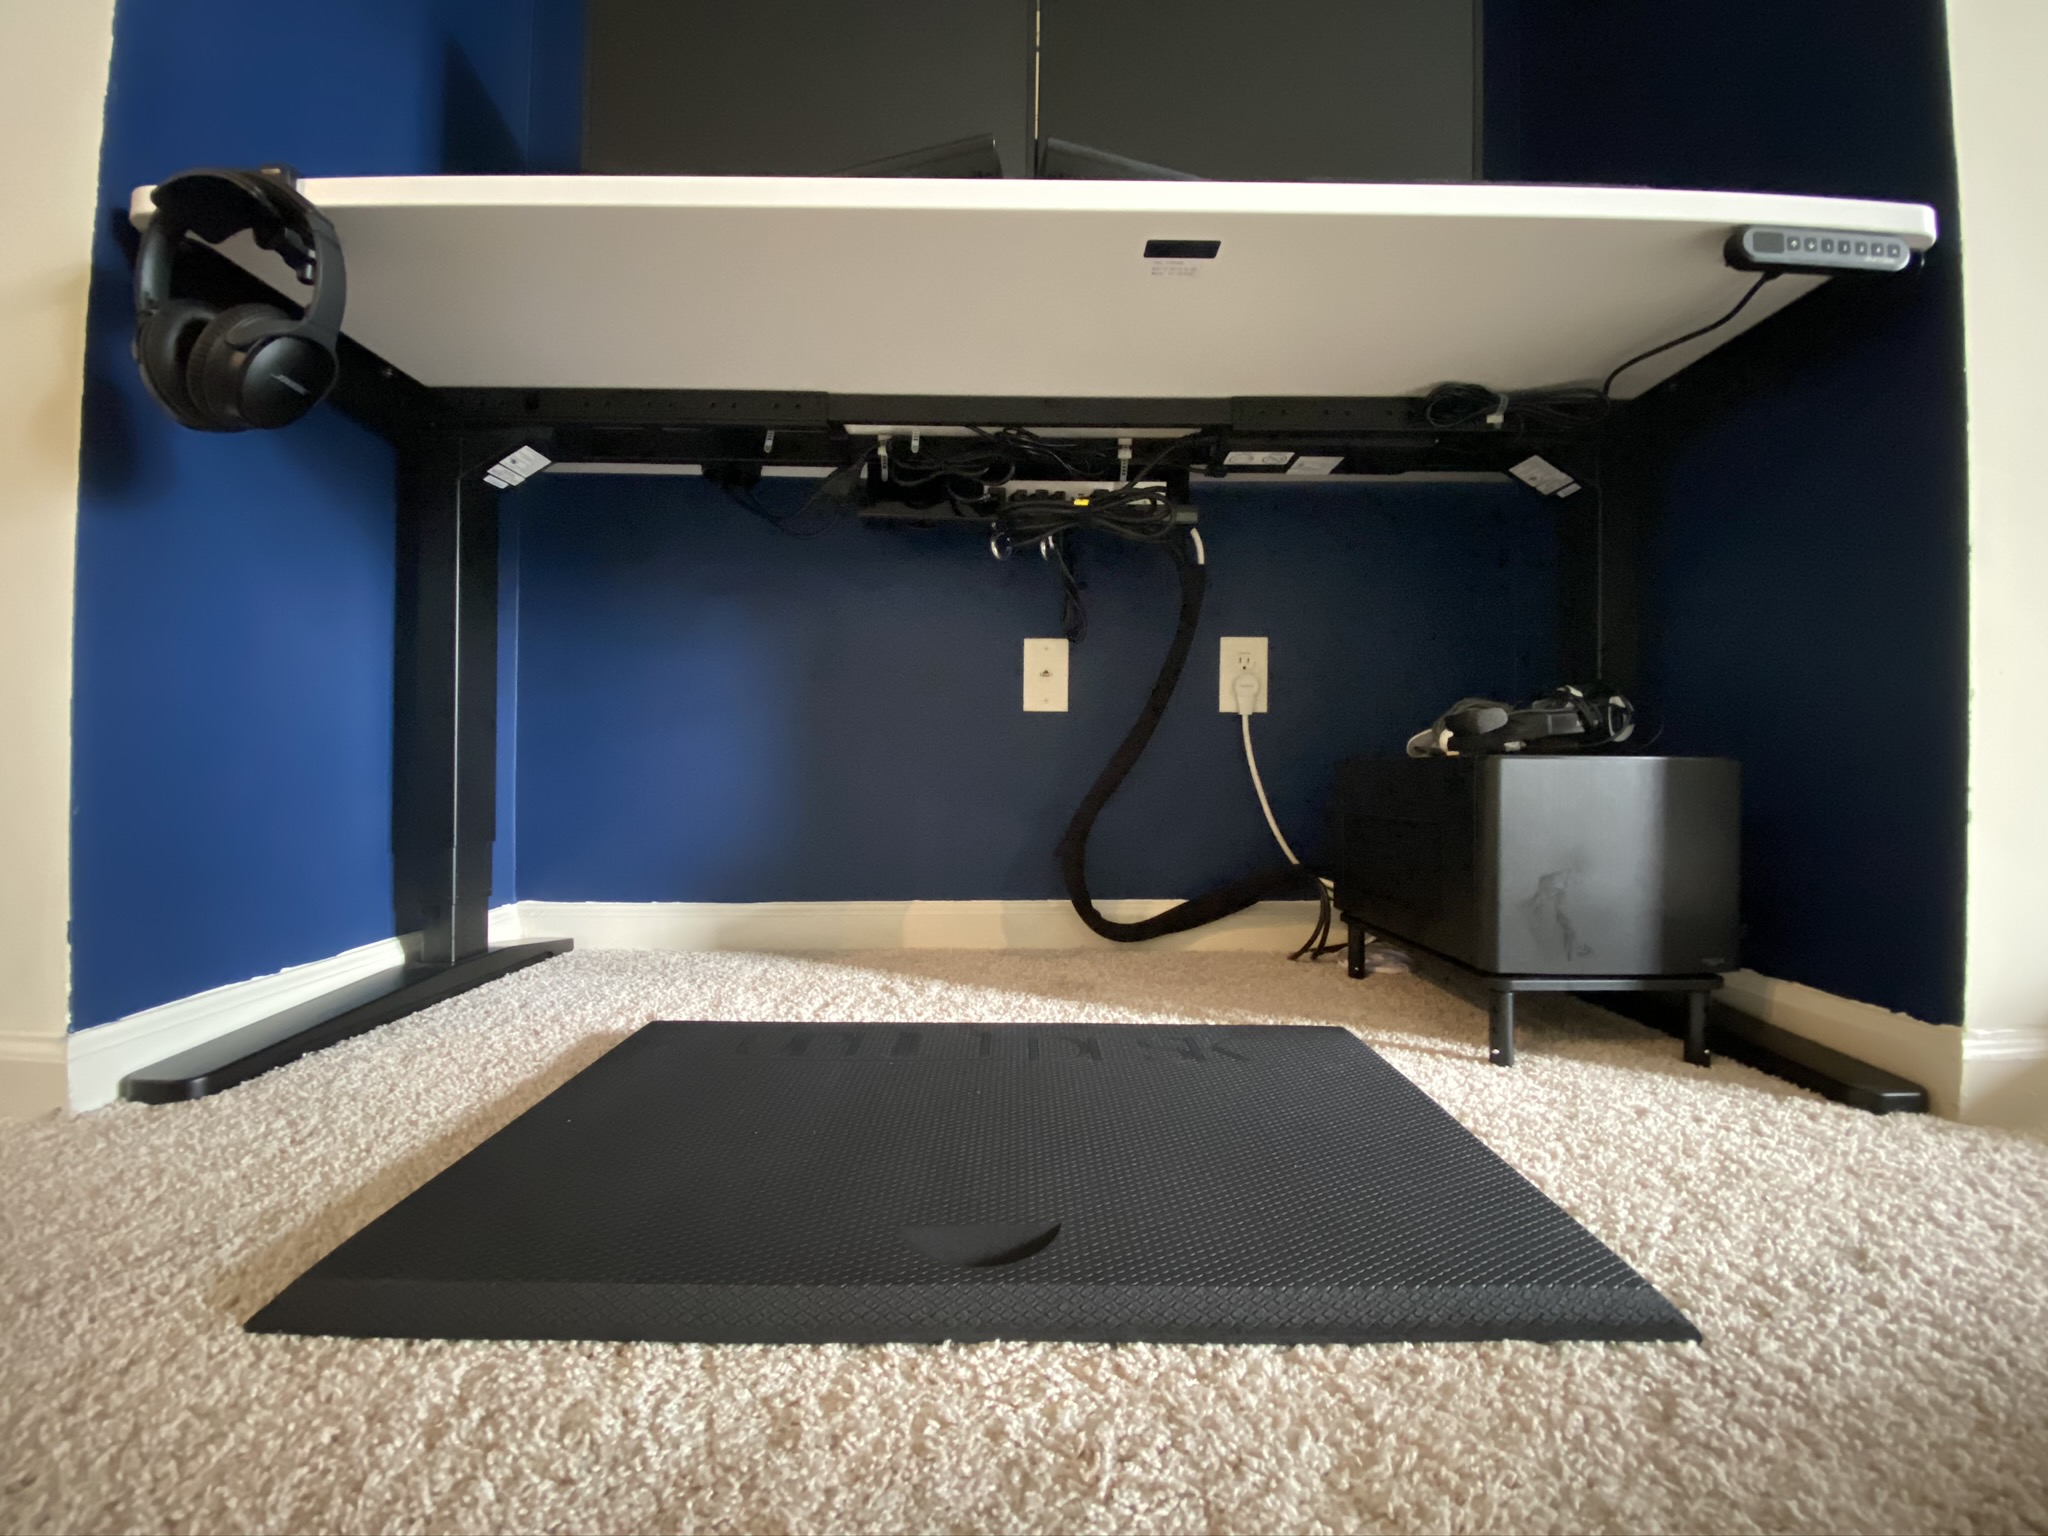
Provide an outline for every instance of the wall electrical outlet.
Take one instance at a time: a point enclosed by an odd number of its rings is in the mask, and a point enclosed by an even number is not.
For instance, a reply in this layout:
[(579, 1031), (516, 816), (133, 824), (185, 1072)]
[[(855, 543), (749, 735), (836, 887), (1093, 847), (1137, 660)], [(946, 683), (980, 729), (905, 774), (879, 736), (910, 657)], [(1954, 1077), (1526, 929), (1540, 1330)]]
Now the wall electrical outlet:
[(1027, 712), (1064, 712), (1068, 711), (1069, 643), (1064, 637), (1049, 638), (1026, 638), (1023, 643), (1023, 709)]
[(1254, 713), (1263, 713), (1269, 710), (1268, 637), (1223, 637), (1220, 642), (1219, 708), (1223, 713), (1238, 714), (1236, 686), (1238, 677), (1248, 674), (1256, 678), (1258, 686)]

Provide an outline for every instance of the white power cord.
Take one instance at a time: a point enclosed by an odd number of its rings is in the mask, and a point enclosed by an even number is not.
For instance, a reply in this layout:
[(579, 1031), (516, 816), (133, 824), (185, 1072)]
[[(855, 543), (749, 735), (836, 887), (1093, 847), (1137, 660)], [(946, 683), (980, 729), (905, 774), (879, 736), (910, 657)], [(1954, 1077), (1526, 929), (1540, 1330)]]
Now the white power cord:
[[(1301, 862), (1281, 831), (1272, 809), (1258, 768), (1251, 733), (1251, 716), (1255, 712), (1259, 695), (1259, 678), (1246, 672), (1232, 680), (1232, 693), (1239, 716), (1247, 766), (1258, 801), (1272, 835), (1289, 862), (1299, 868)], [(1344, 948), (1344, 943), (1327, 943), (1335, 900), (1335, 886), (1332, 879), (1316, 876), (1322, 895), (1319, 920), (1305, 943), (1289, 959), (1313, 961)], [(1369, 970), (1409, 970), (1406, 957), (1373, 943), (1367, 950)]]
[[(1265, 790), (1256, 760), (1251, 733), (1251, 717), (1256, 708), (1259, 686), (1257, 677), (1249, 673), (1239, 674), (1233, 683), (1233, 694), (1239, 715), (1247, 765), (1258, 800), (1267, 823), (1279, 847), (1289, 862), (1298, 866), (1301, 862), (1287, 841), (1278, 824)], [(1326, 890), (1334, 889), (1330, 881), (1318, 878)]]
[(1282, 852), (1290, 863), (1299, 865), (1300, 861), (1288, 843), (1278, 824), (1270, 805), (1256, 761), (1251, 732), (1251, 717), (1256, 705), (1259, 686), (1257, 677), (1249, 673), (1242, 673), (1234, 681), (1233, 690), (1241, 725), (1246, 759), (1252, 782), (1267, 823)]

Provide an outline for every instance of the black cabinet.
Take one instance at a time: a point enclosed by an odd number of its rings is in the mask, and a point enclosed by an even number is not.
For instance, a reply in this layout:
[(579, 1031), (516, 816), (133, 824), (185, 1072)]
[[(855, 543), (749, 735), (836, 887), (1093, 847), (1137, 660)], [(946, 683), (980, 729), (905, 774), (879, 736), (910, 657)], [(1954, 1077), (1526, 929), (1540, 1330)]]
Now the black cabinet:
[(1030, 175), (1036, 141), (1055, 139), (1209, 178), (1255, 180), (1472, 180), (1478, 173), (1479, 0), (748, 0), (587, 0), (583, 169), (607, 173), (821, 175), (973, 137), (993, 138), (1008, 175)]
[(583, 169), (596, 173), (822, 175), (973, 136), (993, 136), (1009, 175), (1025, 174), (1029, 160), (1034, 0), (587, 0)]

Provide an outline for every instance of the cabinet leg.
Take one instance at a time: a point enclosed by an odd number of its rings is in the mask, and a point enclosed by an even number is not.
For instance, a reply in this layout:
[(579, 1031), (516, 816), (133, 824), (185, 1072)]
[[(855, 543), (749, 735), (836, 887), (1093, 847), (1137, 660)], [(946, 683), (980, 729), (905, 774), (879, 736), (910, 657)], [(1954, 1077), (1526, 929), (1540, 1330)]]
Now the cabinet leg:
[(1514, 1025), (1515, 997), (1512, 992), (1503, 990), (1492, 993), (1490, 1021), (1490, 1060), (1493, 1065), (1507, 1067), (1514, 1065)]
[(1347, 963), (1348, 973), (1351, 978), (1360, 979), (1367, 974), (1365, 960), (1366, 931), (1363, 925), (1347, 917)]
[(1708, 995), (1704, 990), (1687, 993), (1687, 1019), (1684, 1056), (1685, 1061), (1696, 1066), (1707, 1067), (1711, 1065), (1711, 1054), (1706, 1043), (1706, 1028)]

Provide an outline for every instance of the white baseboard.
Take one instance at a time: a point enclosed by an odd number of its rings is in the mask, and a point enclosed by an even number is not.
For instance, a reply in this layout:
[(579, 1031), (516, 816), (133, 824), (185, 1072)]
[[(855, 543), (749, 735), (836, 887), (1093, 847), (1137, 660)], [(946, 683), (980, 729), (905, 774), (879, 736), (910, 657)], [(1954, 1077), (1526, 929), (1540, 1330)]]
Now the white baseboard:
[(1916, 1082), (1927, 1090), (1931, 1110), (1948, 1118), (2048, 1135), (2048, 1030), (1991, 1030), (1927, 1024), (1912, 1017), (1750, 971), (1729, 973), (1721, 998), (1743, 1012)]
[(2014, 1034), (1973, 1041), (1966, 1036), (1962, 1080), (1962, 1118), (1974, 1124), (1992, 1125), (2048, 1137), (2048, 1034), (2018, 1035)]
[[(1082, 923), (1067, 902), (1055, 900), (708, 903), (576, 903), (526, 900), (518, 903), (518, 933), (527, 940), (567, 936), (580, 947), (598, 949), (819, 951), (862, 949), (1033, 949), (1098, 947), (1107, 944)], [(1151, 941), (1145, 947), (1174, 950), (1290, 951), (1301, 943), (1314, 923), (1318, 905), (1305, 902), (1266, 902), (1208, 927)], [(1166, 900), (1117, 900), (1098, 903), (1105, 915), (1116, 921), (1139, 921), (1175, 904)]]
[(397, 937), (360, 946), (337, 955), (213, 989), (70, 1034), (68, 1051), (69, 1105), (76, 1112), (113, 1103), (121, 1080), (128, 1073), (405, 962), (405, 947)]
[(25, 1118), (63, 1107), (66, 1101), (66, 1041), (62, 1035), (35, 1034), (19, 1031), (0, 1031), (0, 1118)]
[(523, 927), (518, 906), (513, 903), (490, 909), (488, 915), (487, 941), (493, 948), (520, 942), (523, 936)]
[[(1103, 946), (1063, 900), (713, 903), (580, 903), (529, 900), (491, 910), (488, 931), (493, 946), (561, 936), (592, 949), (814, 951), (865, 949), (1053, 949)], [(128, 1073), (403, 962), (406, 947), (396, 937), (169, 1003), (62, 1038), (0, 1031), (0, 1116), (39, 1113), (67, 1102), (75, 1112), (111, 1103)], [(1937, 1025), (1749, 970), (1729, 974), (1722, 999), (1744, 1012), (1922, 1084), (1939, 1114), (2048, 1132), (2048, 1034), (1990, 1034)], [(1317, 912), (1312, 902), (1267, 902), (1200, 930), (1150, 941), (1146, 948), (1183, 951), (1289, 952), (1306, 936)], [(1118, 921), (1140, 920), (1174, 904), (1163, 899), (1100, 902), (1104, 914)]]

